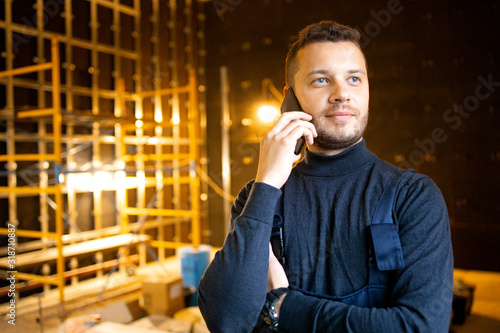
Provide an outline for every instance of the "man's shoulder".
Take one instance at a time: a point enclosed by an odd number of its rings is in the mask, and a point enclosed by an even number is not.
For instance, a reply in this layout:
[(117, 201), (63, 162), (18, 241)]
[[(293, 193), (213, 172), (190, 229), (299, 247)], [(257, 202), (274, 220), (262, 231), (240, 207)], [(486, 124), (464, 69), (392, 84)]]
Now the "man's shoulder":
[(412, 169), (403, 169), (379, 158), (374, 165), (373, 172), (373, 176), (377, 175), (381, 180), (382, 182), (386, 183), (391, 179), (394, 174), (400, 174), (401, 179), (398, 185), (398, 197), (404, 197), (426, 195), (439, 199), (442, 195), (440, 190), (434, 181), (427, 175), (419, 173)]
[(409, 206), (424, 207), (441, 210), (446, 210), (446, 204), (444, 198), (440, 189), (430, 176), (420, 173), (419, 173), (412, 169), (403, 169), (380, 159), (376, 163), (379, 170), (386, 174), (397, 173), (401, 174), (406, 171), (399, 181), (396, 197), (396, 209), (406, 210)]
[(395, 174), (404, 174), (404, 178), (406, 179), (405, 184), (411, 184), (417, 182), (428, 183), (426, 182), (434, 183), (432, 179), (428, 176), (417, 172), (413, 169), (404, 169), (390, 163), (380, 158), (378, 158), (374, 165), (374, 169), (376, 173), (382, 174), (386, 175), (390, 177)]

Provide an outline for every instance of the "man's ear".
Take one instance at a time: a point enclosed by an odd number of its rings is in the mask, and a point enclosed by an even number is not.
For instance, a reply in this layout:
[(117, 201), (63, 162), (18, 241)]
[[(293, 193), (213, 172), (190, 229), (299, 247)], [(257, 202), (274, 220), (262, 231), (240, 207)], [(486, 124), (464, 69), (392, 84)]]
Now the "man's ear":
[(287, 85), (285, 87), (284, 85), (283, 92), (283, 96), (286, 96), (286, 93), (290, 87)]

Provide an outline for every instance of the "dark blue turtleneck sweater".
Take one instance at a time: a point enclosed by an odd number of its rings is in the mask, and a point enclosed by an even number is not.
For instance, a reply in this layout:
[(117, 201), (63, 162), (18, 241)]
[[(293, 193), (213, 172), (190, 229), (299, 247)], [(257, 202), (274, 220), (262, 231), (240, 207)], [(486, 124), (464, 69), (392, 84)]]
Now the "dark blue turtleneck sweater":
[[(334, 296), (344, 296), (360, 290), (367, 284), (369, 235), (368, 230), (377, 202), (395, 167), (381, 160), (369, 151), (364, 141), (336, 156), (322, 156), (307, 151), (305, 159), (294, 168), (283, 190), (285, 252), (287, 263), (285, 268), (290, 284), (310, 292)], [(445, 204), (439, 189), (428, 177), (411, 172), (405, 176), (399, 185), (393, 212), (402, 246), (405, 267), (391, 273), (390, 304), (387, 308), (362, 308), (304, 294), (295, 290), (287, 293), (281, 308), (279, 323), (280, 331), (297, 332), (447, 332), (451, 310), (453, 266), (449, 225)], [(198, 303), (211, 332), (250, 332), (255, 325), (265, 300), (267, 282), (268, 246), (276, 204), (283, 191), (262, 183), (250, 183), (243, 188), (233, 206), (229, 232), (223, 248), (218, 252), (200, 282)]]

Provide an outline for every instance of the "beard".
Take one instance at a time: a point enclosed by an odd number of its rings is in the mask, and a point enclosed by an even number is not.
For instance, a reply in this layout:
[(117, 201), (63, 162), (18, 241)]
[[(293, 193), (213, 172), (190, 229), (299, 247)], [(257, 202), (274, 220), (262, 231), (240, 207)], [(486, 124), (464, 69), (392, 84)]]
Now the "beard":
[[(352, 146), (362, 138), (366, 129), (368, 121), (368, 112), (363, 114), (356, 108), (339, 104), (323, 112), (322, 112), (320, 117), (313, 118), (312, 122), (316, 129), (318, 135), (314, 140), (314, 145), (324, 151), (346, 149)], [(356, 122), (352, 125), (348, 123), (339, 122), (335, 124), (334, 128), (328, 128), (324, 121), (324, 115), (330, 112), (340, 110), (338, 109), (348, 110), (353, 113), (356, 120)]]

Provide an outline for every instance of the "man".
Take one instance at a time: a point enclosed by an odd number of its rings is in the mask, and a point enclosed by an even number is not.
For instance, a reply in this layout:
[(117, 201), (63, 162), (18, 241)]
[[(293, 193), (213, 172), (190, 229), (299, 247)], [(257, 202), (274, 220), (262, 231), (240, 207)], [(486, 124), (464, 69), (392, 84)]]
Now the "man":
[[(451, 313), (453, 264), (448, 217), (445, 204), (439, 189), (428, 177), (411, 172), (406, 173), (378, 158), (366, 148), (363, 136), (367, 124), (369, 89), (365, 59), (358, 44), (359, 34), (354, 30), (331, 21), (324, 21), (305, 28), (289, 51), (287, 59), (285, 95), (292, 86), (304, 112), (285, 112), (262, 141), (256, 181), (245, 185), (232, 206), (230, 228), (224, 245), (207, 269), (200, 283), (198, 302), (209, 329), (214, 332), (249, 332), (257, 325), (256, 331), (268, 329), (291, 332), (447, 332)], [(276, 258), (269, 244), (276, 217), (283, 220), (284, 265)], [(295, 142), (304, 135), (308, 147), (304, 160), (292, 167), (299, 158), (294, 152)]]

